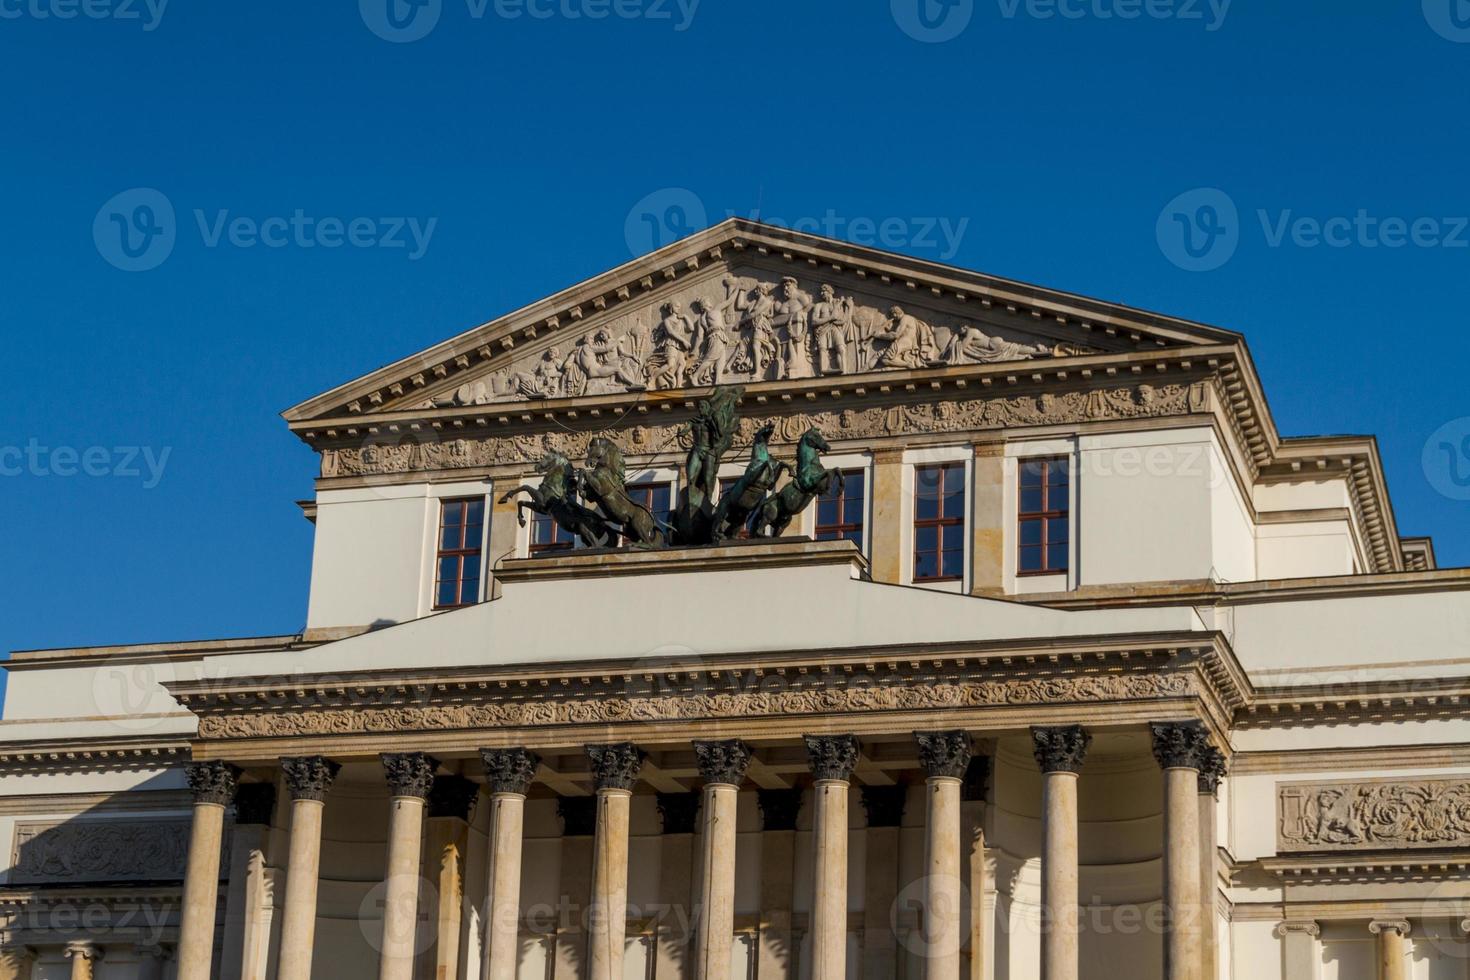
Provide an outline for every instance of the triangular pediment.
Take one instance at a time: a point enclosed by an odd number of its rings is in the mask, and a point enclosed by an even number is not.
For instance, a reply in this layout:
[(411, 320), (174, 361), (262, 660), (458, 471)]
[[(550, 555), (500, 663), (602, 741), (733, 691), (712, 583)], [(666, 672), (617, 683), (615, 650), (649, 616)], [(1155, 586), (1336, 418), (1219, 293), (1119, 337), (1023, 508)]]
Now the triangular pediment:
[(1039, 361), (1182, 346), (1234, 343), (1239, 335), (1226, 331), (734, 218), (294, 407), (284, 414), (290, 422), (445, 407), (515, 403), (842, 375), (850, 376), (974, 364)]

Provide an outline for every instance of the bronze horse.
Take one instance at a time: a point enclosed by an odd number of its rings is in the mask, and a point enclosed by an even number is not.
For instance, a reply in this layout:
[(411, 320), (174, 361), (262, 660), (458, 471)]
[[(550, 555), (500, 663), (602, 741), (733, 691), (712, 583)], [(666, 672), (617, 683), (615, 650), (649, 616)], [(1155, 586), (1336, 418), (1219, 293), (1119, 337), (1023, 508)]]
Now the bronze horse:
[(844, 479), (840, 470), (823, 468), (819, 453), (831, 451), (819, 428), (811, 427), (804, 433), (798, 443), (796, 468), (792, 471), (793, 479), (776, 493), (766, 499), (752, 519), (751, 531), (754, 536), (781, 536), (793, 520), (817, 497), (826, 493), (835, 479), (838, 495), (842, 493)]
[(596, 513), (578, 502), (576, 490), (578, 479), (569, 460), (562, 453), (551, 452), (536, 463), (535, 470), (544, 476), (539, 486), (521, 485), (503, 495), (500, 499), (501, 504), (507, 502), (521, 493), (525, 493), (532, 499), (518, 501), (517, 510), (518, 525), (526, 526), (525, 510), (549, 517), (562, 529), (577, 536), (587, 547), (600, 548), (615, 544), (615, 535), (604, 520)]

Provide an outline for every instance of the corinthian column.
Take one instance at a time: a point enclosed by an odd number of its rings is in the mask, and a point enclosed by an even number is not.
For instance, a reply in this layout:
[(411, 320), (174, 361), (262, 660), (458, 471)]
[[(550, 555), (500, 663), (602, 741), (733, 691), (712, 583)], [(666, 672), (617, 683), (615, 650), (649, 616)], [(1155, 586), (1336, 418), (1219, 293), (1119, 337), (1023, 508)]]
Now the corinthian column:
[(325, 798), (340, 769), (340, 765), (320, 756), (281, 759), (281, 765), (292, 800), (292, 814), (285, 900), (277, 980), (310, 980), (316, 922), (323, 812)]
[(969, 735), (962, 731), (915, 732), (921, 764), (926, 773), (926, 856), (923, 930), (927, 962), (925, 980), (959, 980), (963, 936), (961, 926), (962, 889), (961, 880), (961, 827), (960, 802), (962, 781), (970, 763), (972, 748)]
[(1379, 966), (1379, 980), (1408, 980), (1406, 938), (1410, 931), (1410, 924), (1404, 920), (1375, 920), (1369, 923), (1369, 931), (1378, 936), (1377, 947)]
[(1078, 824), (1077, 781), (1092, 737), (1080, 726), (1032, 727), (1035, 756), (1043, 775), (1042, 911), (1044, 915), (1040, 980), (1077, 980), (1079, 973), (1078, 933), (1079, 929), (1078, 891)]
[(193, 798), (193, 816), (182, 903), (179, 949), (178, 980), (210, 980), (217, 916), (224, 815), (235, 794), (238, 770), (218, 761), (192, 764), (187, 767), (186, 776)]
[(1202, 757), (1198, 779), (1200, 876), (1201, 884), (1200, 902), (1201, 914), (1201, 974), (1204, 980), (1218, 980), (1218, 959), (1216, 930), (1217, 860), (1217, 834), (1216, 807), (1218, 787), (1226, 771), (1225, 757), (1220, 750), (1208, 745)]
[(848, 798), (849, 780), (858, 760), (859, 746), (854, 735), (808, 736), (804, 738), (815, 783), (813, 789), (815, 838), (813, 904), (810, 933), (813, 966), (810, 980), (846, 980)]
[(697, 917), (695, 980), (730, 980), (732, 957), (736, 867), (736, 816), (738, 793), (752, 755), (751, 747), (739, 740), (693, 743), (701, 775), (705, 782), (702, 805), (703, 845), (700, 897), (695, 913)]
[(589, 980), (622, 980), (626, 930), (629, 818), (630, 797), (644, 756), (631, 742), (607, 745), (587, 745), (586, 751), (592, 764), (597, 800), (593, 871), (592, 906), (589, 918)]
[(439, 761), (422, 753), (388, 753), (380, 756), (390, 791), (390, 818), (379, 980), (412, 980), (418, 919), (418, 897), (421, 887), (421, 863), (425, 802), (432, 788)]
[(488, 887), (483, 980), (515, 980), (518, 961), (520, 918), (519, 906), (525, 798), (540, 763), (540, 756), (523, 748), (482, 750), (481, 754), (491, 795)]
[(1164, 959), (1164, 980), (1199, 980), (1202, 966), (1200, 896), (1201, 889), (1198, 790), (1198, 774), (1209, 743), (1203, 727), (1197, 722), (1173, 724), (1150, 724), (1154, 754), (1164, 773), (1164, 873), (1164, 901), (1166, 916)]

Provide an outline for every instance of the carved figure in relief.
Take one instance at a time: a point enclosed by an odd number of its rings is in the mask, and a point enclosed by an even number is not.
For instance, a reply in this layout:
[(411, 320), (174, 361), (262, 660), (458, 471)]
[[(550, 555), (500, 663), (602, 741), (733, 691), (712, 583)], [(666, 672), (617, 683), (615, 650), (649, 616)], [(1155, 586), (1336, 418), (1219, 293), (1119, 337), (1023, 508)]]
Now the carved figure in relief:
[(717, 543), (735, 536), (751, 516), (759, 510), (770, 490), (774, 487), (782, 472), (790, 469), (789, 465), (771, 456), (768, 445), (774, 430), (773, 423), (766, 423), (756, 432), (751, 451), (751, 457), (744, 474), (722, 495), (716, 508), (712, 524), (712, 543)]
[(812, 297), (800, 289), (797, 279), (788, 276), (782, 279), (782, 298), (776, 308), (775, 325), (785, 327), (786, 336), (784, 377), (793, 380), (813, 377), (812, 364), (808, 335), (809, 313), (813, 305)]
[(838, 494), (842, 494), (843, 478), (840, 470), (824, 468), (819, 454), (831, 450), (819, 428), (811, 427), (800, 438), (797, 449), (797, 466), (792, 472), (792, 479), (777, 492), (765, 500), (752, 520), (751, 529), (753, 535), (777, 537), (783, 534), (793, 519), (805, 510), (816, 497), (826, 493), (835, 479)]
[(642, 366), (612, 335), (606, 326), (593, 330), (582, 339), (563, 365), (565, 374), (567, 394), (577, 396), (587, 394), (589, 383), (594, 381), (613, 380), (629, 390), (641, 390), (645, 387)]
[(854, 302), (851, 297), (838, 298), (831, 284), (823, 284), (820, 288), (820, 301), (811, 309), (810, 322), (815, 334), (816, 346), (816, 366), (818, 374), (839, 374), (849, 371), (848, 352), (856, 340), (853, 329), (852, 318)]
[(689, 378), (696, 385), (720, 385), (724, 383), (730, 351), (730, 337), (723, 310), (710, 300), (699, 300), (694, 304), (699, 315), (695, 323), (696, 346), (700, 353), (700, 360), (690, 369)]
[(578, 482), (588, 500), (595, 504), (604, 520), (619, 526), (622, 535), (633, 547), (648, 548), (663, 547), (666, 542), (665, 535), (649, 510), (632, 499), (627, 492), (625, 463), (621, 451), (613, 441), (604, 437), (596, 437), (588, 444), (587, 469), (578, 474)]
[(669, 302), (662, 307), (662, 318), (653, 332), (654, 354), (649, 358), (648, 385), (656, 390), (676, 388), (684, 384), (689, 356), (693, 348), (695, 329), (693, 323), (678, 302)]
[(955, 329), (942, 355), (943, 361), (947, 364), (993, 363), (1003, 361), (1030, 359), (1050, 353), (1050, 348), (1043, 344), (1031, 345), (1009, 342), (997, 336), (988, 335), (977, 327), (967, 323)]
[(532, 499), (518, 501), (517, 518), (519, 526), (526, 526), (525, 510), (548, 516), (562, 529), (579, 537), (586, 546), (595, 548), (608, 547), (615, 543), (615, 536), (602, 517), (576, 500), (578, 478), (571, 463), (563, 454), (553, 451), (538, 461), (534, 470), (544, 476), (539, 486), (522, 485), (505, 493), (499, 500), (503, 504), (523, 492)]
[(890, 320), (886, 329), (875, 335), (874, 340), (887, 342), (877, 358), (874, 366), (881, 369), (913, 369), (925, 367), (934, 361), (938, 352), (932, 328), (895, 305), (890, 311)]
[(754, 290), (737, 294), (734, 308), (741, 313), (750, 330), (751, 368), (757, 380), (766, 380), (774, 365), (776, 376), (781, 374), (781, 362), (775, 326), (776, 304), (773, 284), (765, 282), (756, 283)]

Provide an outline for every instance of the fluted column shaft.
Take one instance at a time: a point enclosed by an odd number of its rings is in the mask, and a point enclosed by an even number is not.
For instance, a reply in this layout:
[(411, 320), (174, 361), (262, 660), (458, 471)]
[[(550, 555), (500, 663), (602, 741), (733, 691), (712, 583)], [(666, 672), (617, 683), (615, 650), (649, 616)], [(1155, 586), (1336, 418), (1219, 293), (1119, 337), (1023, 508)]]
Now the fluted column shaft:
[(631, 791), (641, 767), (642, 755), (630, 742), (612, 745), (588, 745), (586, 750), (592, 763), (597, 794), (591, 911), (589, 918), (589, 980), (622, 980), (626, 932), (629, 815)]
[(1200, 827), (1198, 797), (1199, 772), (1210, 747), (1202, 725), (1195, 723), (1150, 725), (1154, 752), (1164, 774), (1164, 872), (1163, 893), (1166, 916), (1166, 929), (1164, 949), (1164, 980), (1200, 980), (1202, 967), (1201, 934), (1201, 888)]
[(179, 980), (210, 980), (216, 930), (225, 810), (234, 797), (237, 771), (220, 761), (191, 764), (185, 772), (194, 799), (193, 814), (182, 903), (179, 950)]
[(972, 750), (969, 736), (961, 731), (915, 732), (921, 763), (926, 773), (926, 854), (923, 934), (925, 942), (926, 980), (959, 980), (963, 937), (962, 929), (961, 834), (961, 782), (969, 766)]
[(1406, 938), (1410, 932), (1409, 922), (1402, 920), (1375, 920), (1369, 924), (1369, 930), (1377, 936), (1378, 974), (1380, 980), (1408, 980), (1407, 957), (1407, 945)]
[(1042, 820), (1043, 824), (1042, 878), (1042, 900), (1043, 926), (1041, 968), (1041, 980), (1077, 980), (1079, 975), (1078, 844), (1078, 809), (1077, 782), (1091, 737), (1081, 726), (1032, 728), (1035, 755), (1043, 774)]
[(487, 912), (482, 980), (515, 980), (518, 963), (520, 917), (519, 902), (522, 863), (524, 802), (540, 760), (535, 753), (520, 748), (482, 751), (490, 796), (490, 828)]
[(292, 813), (285, 899), (277, 980), (310, 980), (316, 923), (324, 801), (340, 768), (338, 764), (319, 756), (282, 759), (282, 768), (292, 799)]
[(813, 776), (814, 832), (814, 882), (810, 934), (813, 967), (810, 980), (846, 980), (847, 908), (848, 795), (850, 778), (858, 758), (858, 743), (854, 735), (805, 736)]
[(382, 939), (379, 966), (379, 980), (412, 980), (418, 928), (418, 901), (422, 880), (422, 855), (425, 806), (438, 765), (438, 761), (421, 753), (383, 754), (382, 760), (390, 791), (390, 813)]
[(739, 786), (743, 781), (752, 753), (748, 745), (738, 740), (695, 742), (694, 747), (704, 785), (701, 813), (703, 831), (700, 893), (696, 914), (695, 980), (730, 980), (733, 940), (736, 867), (736, 815)]

